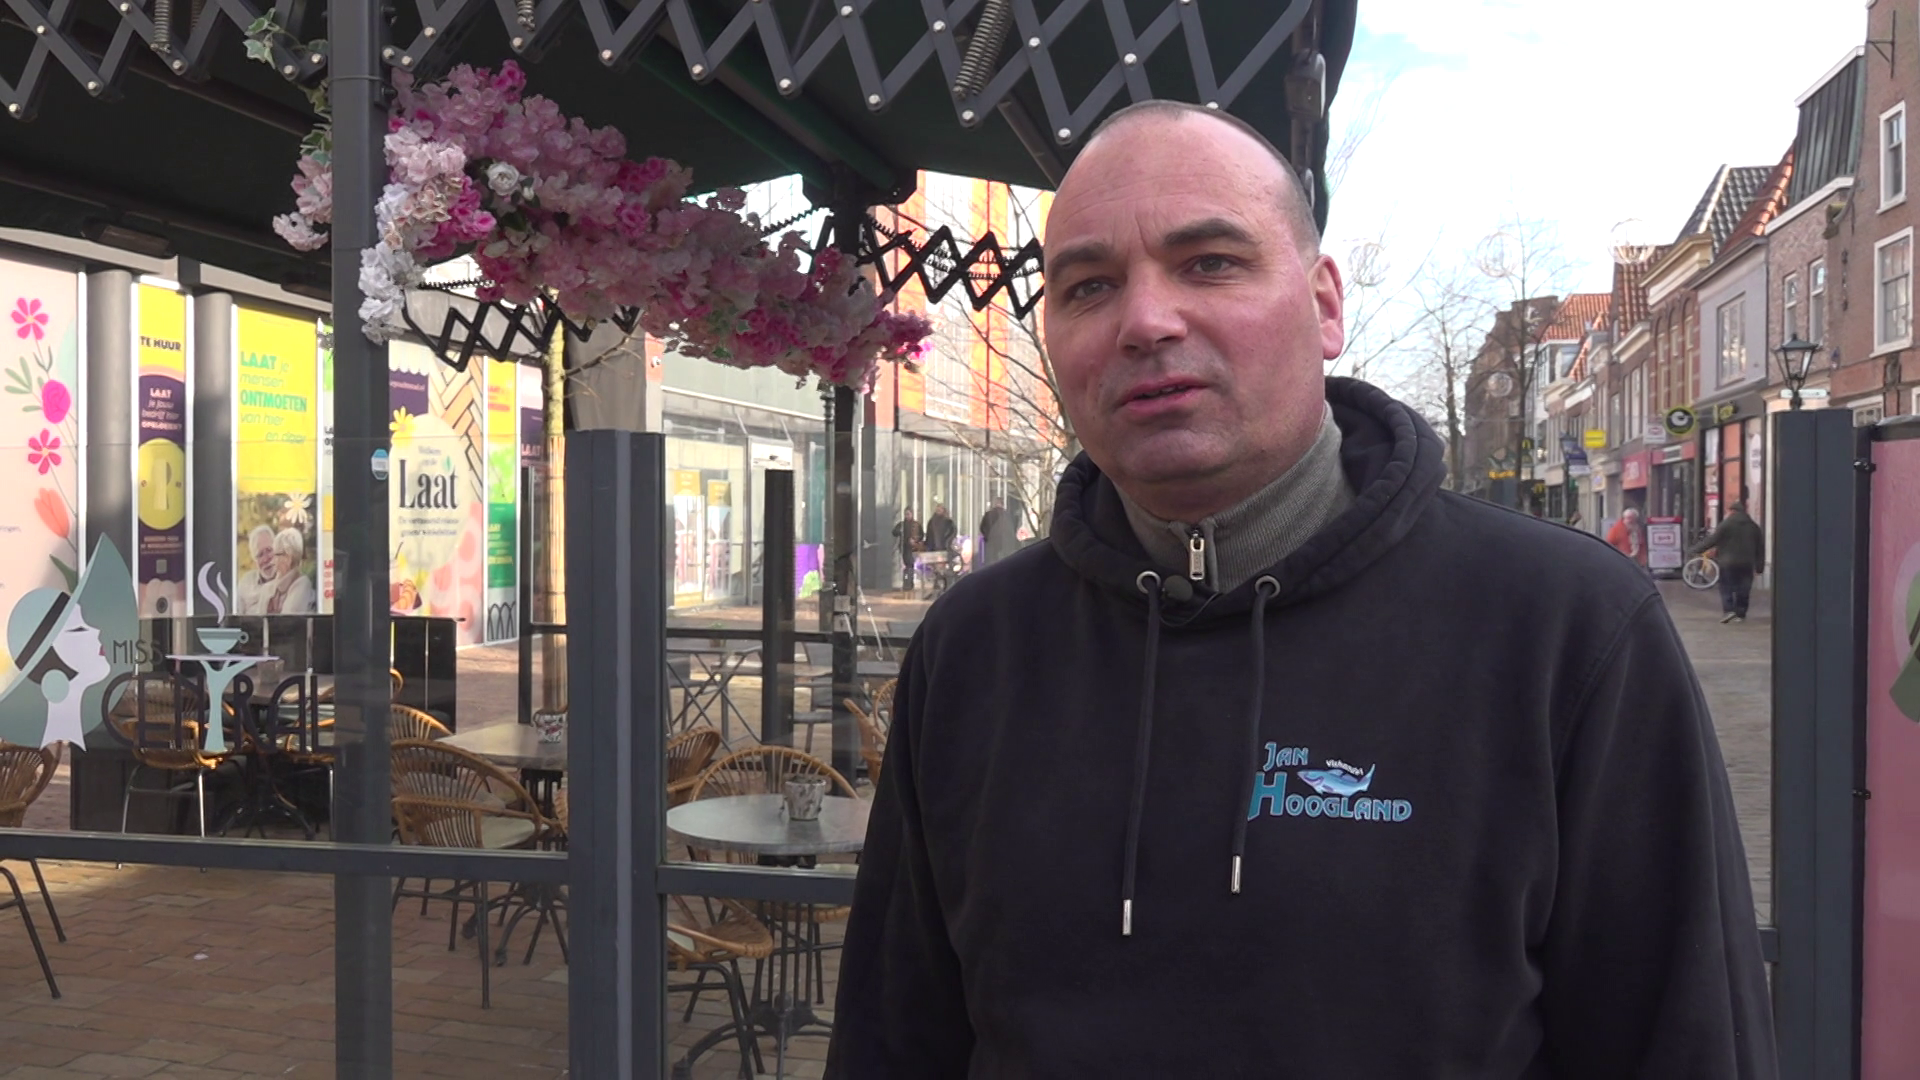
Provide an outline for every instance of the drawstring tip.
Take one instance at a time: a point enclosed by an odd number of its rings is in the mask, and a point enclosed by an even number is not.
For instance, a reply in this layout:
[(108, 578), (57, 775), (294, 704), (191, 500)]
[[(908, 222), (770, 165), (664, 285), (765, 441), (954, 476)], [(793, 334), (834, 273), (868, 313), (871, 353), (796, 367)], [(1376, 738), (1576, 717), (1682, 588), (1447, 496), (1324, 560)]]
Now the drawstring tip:
[(1242, 859), (1241, 855), (1233, 855), (1231, 869), (1231, 893), (1236, 895), (1241, 892), (1241, 881)]
[(1123, 937), (1127, 936), (1131, 936), (1132, 914), (1132, 899), (1125, 899), (1123, 902), (1123, 920), (1122, 933)]

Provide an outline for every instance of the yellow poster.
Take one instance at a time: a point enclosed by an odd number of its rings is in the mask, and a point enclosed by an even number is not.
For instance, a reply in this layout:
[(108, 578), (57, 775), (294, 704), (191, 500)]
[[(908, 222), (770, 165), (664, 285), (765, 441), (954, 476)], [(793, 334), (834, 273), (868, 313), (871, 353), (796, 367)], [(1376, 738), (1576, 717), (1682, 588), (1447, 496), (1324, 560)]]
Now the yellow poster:
[(154, 618), (188, 614), (186, 529), (187, 297), (170, 289), (144, 284), (136, 286), (138, 340), (135, 415), (137, 437), (137, 527), (135, 564), (141, 617)]
[(244, 309), (238, 313), (235, 407), (236, 540), (234, 613), (246, 615), (299, 615), (317, 611), (316, 497), (318, 492), (318, 339), (316, 321)]

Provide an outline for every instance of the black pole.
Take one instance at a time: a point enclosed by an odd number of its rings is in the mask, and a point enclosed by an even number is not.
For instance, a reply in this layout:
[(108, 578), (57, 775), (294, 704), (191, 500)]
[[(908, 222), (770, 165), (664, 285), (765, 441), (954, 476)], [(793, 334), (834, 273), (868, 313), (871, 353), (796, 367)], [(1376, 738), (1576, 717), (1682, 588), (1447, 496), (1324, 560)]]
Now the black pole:
[(666, 521), (663, 436), (608, 430), (573, 431), (566, 439), (567, 624), (594, 645), (572, 655), (568, 744), (570, 927), (575, 941), (592, 944), (572, 952), (568, 983), (570, 1075), (582, 1078), (638, 1078), (665, 1076), (665, 909), (656, 874), (664, 852), (665, 609), (671, 586), (662, 573)]
[(1779, 934), (1779, 959), (1772, 981), (1780, 1076), (1843, 1077), (1857, 1076), (1860, 967), (1859, 941), (1864, 807), (1863, 695), (1865, 530), (1867, 455), (1846, 409), (1789, 412), (1776, 416), (1775, 576), (1773, 643), (1773, 920)]
[[(856, 694), (857, 641), (853, 631), (857, 594), (858, 508), (854, 480), (857, 463), (855, 429), (859, 400), (851, 387), (834, 387), (829, 445), (830, 475), (830, 520), (827, 549), (830, 554), (831, 595), (833, 767), (847, 778), (855, 775), (859, 737), (855, 721), (845, 702)], [(867, 206), (842, 182), (832, 209), (835, 245), (850, 257), (858, 257), (860, 232)]]
[[(333, 833), (342, 843), (390, 843), (391, 818), (387, 719), (390, 697), (388, 495), (385, 477), (389, 409), (387, 350), (361, 333), (360, 252), (375, 242), (375, 204), (387, 177), (382, 144), (388, 124), (380, 53), (386, 32), (377, 3), (335, 3), (328, 5), (333, 126), (333, 185), (332, 280), (335, 374), (336, 741), (338, 758)], [(392, 1075), (392, 933), (388, 879), (343, 875), (335, 879), (336, 1074), (343, 1080), (384, 1080)]]
[(793, 472), (771, 469), (765, 471), (762, 483), (762, 672), (761, 741), (769, 745), (789, 745), (794, 701), (794, 685), (791, 663), (794, 652), (795, 598)]

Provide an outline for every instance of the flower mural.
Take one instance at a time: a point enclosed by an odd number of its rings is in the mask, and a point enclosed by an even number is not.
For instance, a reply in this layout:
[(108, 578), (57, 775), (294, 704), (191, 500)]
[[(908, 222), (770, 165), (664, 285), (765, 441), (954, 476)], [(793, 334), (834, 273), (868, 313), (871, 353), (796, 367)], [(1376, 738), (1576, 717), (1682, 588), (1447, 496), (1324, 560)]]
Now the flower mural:
[(49, 321), (49, 315), (40, 299), (19, 298), (10, 314), (11, 319), (15, 326), (17, 336), (22, 339), (29, 339), (38, 342), (44, 338)]
[(79, 358), (78, 279), (69, 272), (0, 259), (0, 279), (8, 290), (0, 295), (13, 334), (0, 334), (0, 401), (18, 406), (0, 411), (0, 444), (24, 460), (34, 483), (21, 483), (0, 493), (0, 523), (17, 529), (0, 539), (0, 560), (7, 564), (14, 583), (28, 586), (36, 572), (42, 585), (74, 588), (82, 561), (76, 446), (80, 439), (77, 383)]
[[(420, 83), (401, 71), (385, 149), (390, 178), (376, 206), (377, 244), (362, 251), (363, 332), (382, 342), (402, 334), (406, 290), (420, 286), (427, 266), (470, 254), (488, 278), (479, 297), (525, 304), (544, 297), (576, 322), (606, 319), (622, 308), (639, 309), (644, 330), (685, 355), (743, 368), (772, 367), (802, 378), (868, 389), (881, 362), (917, 357), (932, 329), (925, 317), (891, 311), (850, 259), (831, 249), (815, 254), (803, 270), (800, 234), (788, 233), (772, 248), (762, 241), (763, 225), (735, 188), (691, 199), (691, 173), (665, 159), (630, 160), (622, 133), (565, 116), (551, 99), (525, 94), (526, 76), (510, 61), (497, 72), (461, 65), (440, 82)], [(275, 230), (293, 247), (309, 251), (326, 244), (332, 209), (329, 148), (324, 138), (309, 140), (294, 179), (295, 211), (274, 219)]]
[(61, 439), (44, 428), (39, 435), (29, 438), (27, 459), (29, 464), (37, 466), (39, 474), (44, 476), (61, 463), (62, 459), (58, 452), (61, 446)]
[(70, 535), (71, 521), (66, 504), (59, 494), (50, 488), (42, 488), (35, 497), (34, 506), (38, 518), (52, 532), (62, 540), (68, 539)]

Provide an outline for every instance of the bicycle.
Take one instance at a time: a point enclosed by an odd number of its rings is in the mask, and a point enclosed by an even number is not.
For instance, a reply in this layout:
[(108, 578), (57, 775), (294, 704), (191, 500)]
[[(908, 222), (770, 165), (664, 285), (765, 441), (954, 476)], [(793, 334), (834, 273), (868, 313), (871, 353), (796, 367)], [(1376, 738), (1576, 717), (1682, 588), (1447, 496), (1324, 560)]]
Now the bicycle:
[(1697, 590), (1707, 590), (1716, 586), (1720, 576), (1720, 566), (1708, 555), (1703, 553), (1689, 558), (1682, 568), (1682, 580), (1690, 588)]

